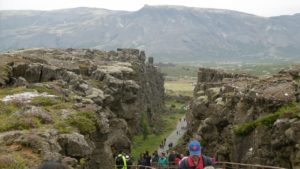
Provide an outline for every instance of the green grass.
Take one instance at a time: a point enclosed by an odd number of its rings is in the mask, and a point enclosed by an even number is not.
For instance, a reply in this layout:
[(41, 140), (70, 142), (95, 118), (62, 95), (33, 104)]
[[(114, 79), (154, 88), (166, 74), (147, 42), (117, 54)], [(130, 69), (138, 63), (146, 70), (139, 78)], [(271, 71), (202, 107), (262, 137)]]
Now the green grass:
[(251, 132), (258, 126), (263, 125), (268, 127), (272, 127), (274, 123), (278, 118), (282, 116), (286, 113), (291, 113), (295, 114), (300, 112), (300, 104), (298, 103), (290, 103), (280, 108), (275, 112), (262, 117), (255, 120), (244, 123), (243, 124), (235, 125), (233, 129), (234, 129), (234, 133), (237, 135), (243, 136), (247, 135)]
[(84, 134), (92, 133), (92, 132), (96, 131), (97, 122), (96, 121), (96, 113), (94, 112), (77, 112), (71, 115), (66, 119), (66, 123), (76, 128), (78, 128), (79, 131)]
[(26, 88), (25, 86), (20, 86), (22, 87), (12, 87), (0, 88), (0, 98), (2, 98), (8, 95), (11, 95), (24, 92), (30, 92), (34, 91), (34, 90)]
[(31, 102), (31, 104), (36, 105), (34, 106), (39, 106), (44, 107), (56, 105), (61, 103), (62, 101), (62, 99), (58, 97), (51, 97), (37, 96), (39, 97), (34, 97)]
[[(44, 93), (45, 92), (51, 95), (61, 95), (59, 92), (47, 86), (43, 85), (40, 86), (36, 85), (32, 85), (27, 88), (31, 89), (32, 91), (36, 91), (40, 93)], [(51, 84), (51, 82), (45, 82), (47, 83), (42, 83), (44, 84), (48, 83)]]
[(165, 102), (166, 107), (168, 108), (176, 111), (176, 113), (185, 114), (185, 109), (184, 111), (185, 104), (183, 103), (178, 102), (173, 100), (169, 100)]
[(146, 140), (143, 140), (143, 136), (142, 135), (134, 136), (133, 138), (132, 151), (132, 155), (136, 161), (139, 156), (140, 153), (144, 153), (146, 150), (150, 152), (148, 153), (151, 153), (158, 149), (159, 146), (162, 140), (168, 136), (176, 127), (177, 123), (180, 118), (182, 118), (183, 114), (179, 114), (177, 113), (175, 114), (167, 114), (161, 115), (162, 121), (164, 125), (163, 124), (163, 129), (161, 133), (156, 135), (152, 134), (148, 135)]

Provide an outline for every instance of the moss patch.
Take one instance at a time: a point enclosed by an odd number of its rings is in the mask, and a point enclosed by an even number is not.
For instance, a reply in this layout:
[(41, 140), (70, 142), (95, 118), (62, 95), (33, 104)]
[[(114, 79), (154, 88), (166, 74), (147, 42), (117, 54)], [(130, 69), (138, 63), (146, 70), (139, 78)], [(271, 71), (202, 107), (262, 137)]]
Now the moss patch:
[(251, 132), (258, 126), (263, 125), (268, 127), (272, 127), (275, 121), (282, 116), (287, 113), (291, 113), (295, 114), (300, 112), (300, 104), (298, 103), (290, 103), (290, 104), (283, 106), (280, 108), (275, 112), (262, 117), (257, 119), (256, 120), (234, 126), (234, 133), (237, 135), (243, 136), (247, 135)]

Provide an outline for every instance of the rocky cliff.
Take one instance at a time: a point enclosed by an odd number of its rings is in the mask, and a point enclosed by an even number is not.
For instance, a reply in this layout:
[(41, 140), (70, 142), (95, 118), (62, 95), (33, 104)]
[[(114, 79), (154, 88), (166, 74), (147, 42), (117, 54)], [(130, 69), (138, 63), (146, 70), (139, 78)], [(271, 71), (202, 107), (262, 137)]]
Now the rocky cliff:
[(188, 129), (186, 137), (186, 141), (192, 137), (201, 140), (204, 148), (204, 152), (209, 155), (216, 155), (219, 161), (228, 161), (255, 164), (260, 164), (285, 167), (288, 168), (300, 168), (300, 105), (299, 101), (300, 81), (300, 69), (292, 68), (278, 73), (277, 75), (265, 77), (254, 77), (229, 73), (210, 69), (199, 69), (198, 76), (198, 82), (194, 92), (194, 99), (190, 106), (190, 109), (187, 115)]
[(117, 51), (104, 51), (84, 49), (27, 49), (0, 54), (0, 105), (0, 168), (10, 166), (18, 168), (35, 168), (44, 160), (59, 160), (75, 168), (106, 169), (113, 169), (113, 154), (120, 149), (129, 152), (131, 147), (131, 139), (133, 135), (139, 133), (142, 113), (145, 113), (150, 124), (155, 120), (153, 115), (162, 111), (164, 100), (163, 76), (153, 65), (153, 57), (146, 61), (145, 52), (133, 49), (117, 49)]

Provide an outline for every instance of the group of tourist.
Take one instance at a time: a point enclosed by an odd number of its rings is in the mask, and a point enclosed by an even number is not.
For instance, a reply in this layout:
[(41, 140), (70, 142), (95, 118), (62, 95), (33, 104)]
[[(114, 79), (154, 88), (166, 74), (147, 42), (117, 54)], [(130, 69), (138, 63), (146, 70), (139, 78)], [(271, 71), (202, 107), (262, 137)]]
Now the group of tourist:
[[(201, 153), (201, 146), (199, 142), (194, 140), (189, 143), (188, 147), (188, 151), (189, 155), (185, 156), (176, 152), (177, 151), (173, 151), (167, 156), (163, 151), (160, 156), (156, 150), (151, 156), (147, 150), (145, 153), (140, 154), (138, 161), (138, 169), (147, 169), (147, 167), (154, 167), (160, 169), (204, 169), (204, 167), (211, 166), (215, 163), (214, 159), (206, 156)], [(133, 169), (132, 166), (133, 165), (132, 160), (129, 155), (124, 154), (122, 151), (119, 151), (115, 158), (115, 169)], [(63, 169), (68, 167), (56, 162), (46, 162), (39, 167), (39, 169)]]
[[(201, 146), (199, 142), (195, 140), (194, 140), (189, 143), (188, 148), (188, 153), (190, 153), (186, 156), (175, 151), (171, 151), (169, 155), (168, 156), (163, 152), (159, 155), (157, 151), (155, 151), (151, 156), (147, 150), (145, 153), (141, 153), (137, 161), (138, 169), (146, 169), (146, 168), (151, 166), (160, 169), (195, 169), (202, 169), (206, 166), (208, 166), (213, 165), (214, 161), (214, 159), (206, 156), (201, 153)], [(116, 168), (119, 169), (130, 169), (132, 164), (131, 159), (129, 164), (124, 154), (120, 153), (116, 158)]]

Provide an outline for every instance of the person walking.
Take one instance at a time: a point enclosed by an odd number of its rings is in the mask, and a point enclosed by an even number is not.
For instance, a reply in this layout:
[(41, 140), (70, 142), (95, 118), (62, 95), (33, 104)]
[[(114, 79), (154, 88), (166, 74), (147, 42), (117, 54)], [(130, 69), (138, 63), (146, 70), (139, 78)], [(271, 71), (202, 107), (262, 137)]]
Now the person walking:
[(175, 165), (176, 152), (174, 150), (170, 152), (172, 153), (169, 154), (168, 160), (169, 166), (171, 166)]
[(127, 169), (127, 164), (125, 156), (124, 156), (122, 151), (120, 150), (118, 155), (116, 156), (115, 161), (116, 165), (116, 169)]
[(161, 153), (161, 155), (158, 161), (158, 168), (161, 169), (166, 169), (167, 167), (168, 160), (167, 159), (165, 155), (165, 153)]
[(145, 154), (141, 153), (139, 159), (138, 160), (138, 164), (139, 168), (137, 169), (145, 169), (146, 163), (146, 159), (145, 161), (144, 155)]
[(184, 157), (179, 163), (179, 169), (204, 169), (204, 167), (213, 165), (213, 160), (210, 158), (206, 156), (201, 153), (201, 147), (200, 143), (196, 140), (194, 140), (189, 143), (188, 148), (189, 152), (189, 156), (188, 157)]
[(151, 166), (151, 156), (150, 156), (148, 151), (146, 151), (144, 155), (145, 163), (146, 161), (146, 166)]
[(152, 166), (157, 166), (158, 160), (159, 160), (159, 156), (157, 151), (154, 151), (152, 159)]

